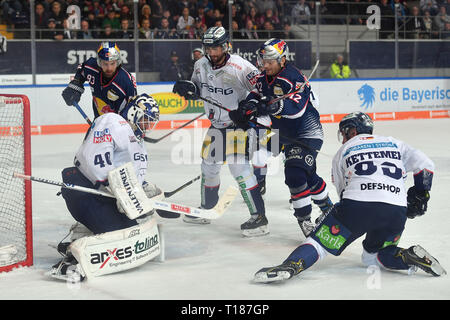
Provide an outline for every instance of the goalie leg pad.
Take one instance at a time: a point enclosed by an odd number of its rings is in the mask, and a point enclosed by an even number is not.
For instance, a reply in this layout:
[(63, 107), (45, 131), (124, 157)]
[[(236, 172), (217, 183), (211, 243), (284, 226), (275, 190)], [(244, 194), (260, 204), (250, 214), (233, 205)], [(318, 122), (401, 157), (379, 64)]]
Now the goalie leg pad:
[(158, 226), (155, 218), (151, 218), (142, 224), (129, 228), (82, 238), (75, 241), (70, 245), (69, 250), (80, 264), (84, 272), (88, 278), (122, 271), (138, 267), (146, 262), (155, 258), (162, 254), (163, 249), (161, 245), (160, 234)]

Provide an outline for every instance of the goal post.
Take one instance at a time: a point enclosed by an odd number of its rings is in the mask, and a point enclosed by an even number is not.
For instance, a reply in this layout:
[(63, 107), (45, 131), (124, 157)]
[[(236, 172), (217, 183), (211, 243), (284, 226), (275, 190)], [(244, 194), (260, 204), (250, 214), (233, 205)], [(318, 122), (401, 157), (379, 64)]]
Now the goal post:
[(30, 103), (27, 96), (15, 94), (0, 94), (0, 272), (6, 272), (20, 266), (31, 266), (33, 261), (32, 224), (31, 182), (26, 180), (13, 178), (13, 172), (19, 172), (31, 176), (31, 140), (30, 117)]

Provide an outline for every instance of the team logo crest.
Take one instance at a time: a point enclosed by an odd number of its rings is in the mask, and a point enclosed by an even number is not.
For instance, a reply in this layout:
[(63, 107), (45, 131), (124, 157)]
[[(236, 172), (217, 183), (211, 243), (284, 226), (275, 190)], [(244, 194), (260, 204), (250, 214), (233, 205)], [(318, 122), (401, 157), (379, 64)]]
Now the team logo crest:
[(372, 106), (375, 101), (375, 93), (374, 88), (368, 85), (369, 84), (364, 84), (358, 91), (358, 96), (361, 102), (363, 103), (359, 106), (367, 110), (367, 109)]
[(279, 96), (283, 95), (284, 93), (281, 87), (277, 85), (275, 87), (274, 85), (273, 91), (274, 95)]
[(112, 91), (113, 90), (108, 90), (107, 93), (107, 98), (111, 101), (115, 101), (120, 98), (119, 97), (119, 96)]

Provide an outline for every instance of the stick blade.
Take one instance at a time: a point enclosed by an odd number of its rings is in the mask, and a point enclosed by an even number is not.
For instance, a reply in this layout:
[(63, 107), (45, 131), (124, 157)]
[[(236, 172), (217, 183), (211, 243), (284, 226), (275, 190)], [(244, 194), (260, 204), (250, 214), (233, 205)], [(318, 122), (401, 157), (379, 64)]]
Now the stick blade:
[(160, 141), (162, 139), (154, 139), (149, 137), (145, 137), (144, 135), (144, 141), (147, 142), (152, 143), (156, 143)]
[(233, 202), (239, 191), (236, 187), (230, 186), (228, 188), (219, 200), (215, 207), (212, 209), (216, 211), (219, 216), (223, 215), (226, 210), (230, 207)]

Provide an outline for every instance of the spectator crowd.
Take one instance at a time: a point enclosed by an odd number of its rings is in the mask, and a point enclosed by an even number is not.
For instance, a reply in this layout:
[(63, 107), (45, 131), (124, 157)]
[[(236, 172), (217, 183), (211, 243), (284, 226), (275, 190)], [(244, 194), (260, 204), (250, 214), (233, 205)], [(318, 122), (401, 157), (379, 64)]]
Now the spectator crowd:
[[(230, 14), (228, 0), (138, 0), (138, 35), (139, 39), (200, 39), (206, 29), (212, 26), (223, 26), (228, 29), (230, 20), (234, 39), (266, 39), (274, 37), (288, 39), (297, 37), (292, 28), (297, 25), (315, 24), (316, 0), (294, 0), (290, 1), (278, 0), (234, 0)], [(134, 24), (133, 1), (117, 0), (41, 0), (36, 0), (34, 12), (38, 39), (134, 39)], [(318, 9), (321, 24), (365, 24), (368, 17), (366, 10), (369, 5), (377, 4), (381, 10), (381, 28), (379, 32), (379, 38), (393, 38), (396, 20), (401, 38), (424, 39), (450, 39), (450, 0), (417, 0), (411, 3), (404, 0), (321, 0)], [(14, 37), (19, 39), (30, 38), (30, 0), (0, 0), (0, 24), (6, 24), (14, 30)], [(80, 23), (75, 29), (71, 26), (73, 15), (81, 14)]]

